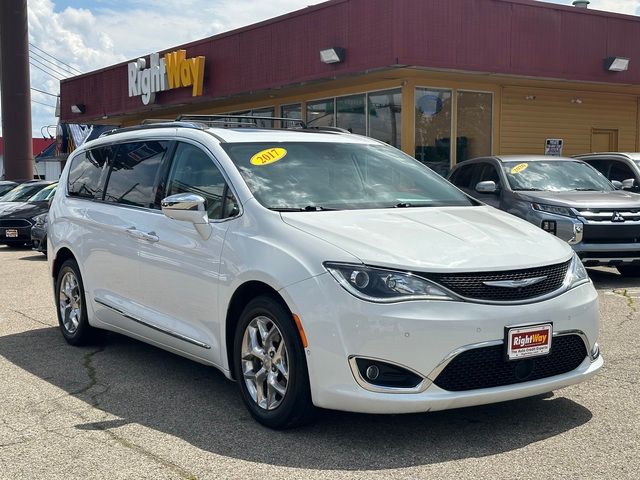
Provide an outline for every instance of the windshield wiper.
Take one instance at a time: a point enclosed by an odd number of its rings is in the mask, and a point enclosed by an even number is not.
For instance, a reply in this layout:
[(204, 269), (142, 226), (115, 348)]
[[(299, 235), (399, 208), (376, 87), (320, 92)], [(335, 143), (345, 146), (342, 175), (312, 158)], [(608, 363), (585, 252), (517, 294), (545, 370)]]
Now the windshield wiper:
[(269, 210), (280, 212), (303, 212), (324, 211), (333, 211), (338, 210), (334, 208), (330, 208), (316, 205), (308, 205), (303, 207), (269, 207)]
[(545, 189), (538, 188), (532, 187), (531, 188), (527, 188), (513, 189), (516, 191), (545, 191)]
[(592, 188), (574, 188), (573, 191), (600, 191), (600, 190)]

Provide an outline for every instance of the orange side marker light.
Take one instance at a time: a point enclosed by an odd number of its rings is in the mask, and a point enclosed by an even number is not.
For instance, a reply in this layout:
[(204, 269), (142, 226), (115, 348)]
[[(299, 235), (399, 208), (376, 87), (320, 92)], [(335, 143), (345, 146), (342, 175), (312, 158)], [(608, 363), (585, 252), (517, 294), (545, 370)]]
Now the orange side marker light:
[(293, 318), (299, 333), (304, 348), (308, 348), (308, 343), (307, 338), (302, 325), (300, 318), (295, 314), (293, 314)]

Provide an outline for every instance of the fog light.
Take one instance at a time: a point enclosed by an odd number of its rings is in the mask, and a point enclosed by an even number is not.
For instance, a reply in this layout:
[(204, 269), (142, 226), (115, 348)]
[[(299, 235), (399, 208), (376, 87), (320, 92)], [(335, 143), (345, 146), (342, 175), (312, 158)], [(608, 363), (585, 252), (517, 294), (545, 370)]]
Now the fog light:
[(366, 370), (366, 375), (367, 379), (372, 380), (376, 380), (378, 377), (380, 372), (378, 367), (374, 365), (370, 365)]
[(541, 226), (541, 228), (545, 231), (554, 235), (556, 234), (557, 229), (556, 225), (556, 221), (550, 220), (543, 220)]

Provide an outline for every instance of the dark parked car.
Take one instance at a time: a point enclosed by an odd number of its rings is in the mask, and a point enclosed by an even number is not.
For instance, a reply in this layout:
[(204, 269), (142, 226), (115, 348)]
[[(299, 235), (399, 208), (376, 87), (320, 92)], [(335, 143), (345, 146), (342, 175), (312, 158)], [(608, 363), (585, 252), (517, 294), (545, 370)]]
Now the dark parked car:
[(47, 181), (33, 180), (31, 181), (27, 181), (16, 186), (1, 197), (0, 198), (0, 211), (6, 206), (6, 202), (24, 202), (44, 188), (56, 182)]
[(38, 215), (33, 218), (34, 223), (31, 229), (31, 233), (32, 249), (36, 251), (40, 252), (46, 255), (47, 251), (47, 240), (48, 218), (48, 212)]
[(0, 181), (0, 197), (4, 195), (14, 188), (18, 185), (18, 183), (13, 181)]
[(25, 202), (12, 202), (5, 204), (0, 204), (0, 244), (4, 244), (12, 246), (20, 246), (31, 243), (31, 229), (35, 222), (35, 217), (48, 212), (49, 206), (49, 199), (53, 197), (57, 184), (49, 182), (47, 186), (39, 191)]
[(595, 169), (581, 160), (568, 158), (528, 155), (524, 156), (497, 156), (474, 159), (458, 164), (449, 175), (449, 181), (478, 200), (527, 220), (548, 232), (568, 242), (582, 260), (585, 266), (615, 266), (622, 275), (640, 276), (640, 195), (618, 190), (622, 186), (618, 181), (616, 186)]
[(574, 157), (586, 162), (595, 168), (611, 181), (620, 181), (623, 185), (623, 189), (635, 193), (640, 193), (640, 153), (590, 153)]

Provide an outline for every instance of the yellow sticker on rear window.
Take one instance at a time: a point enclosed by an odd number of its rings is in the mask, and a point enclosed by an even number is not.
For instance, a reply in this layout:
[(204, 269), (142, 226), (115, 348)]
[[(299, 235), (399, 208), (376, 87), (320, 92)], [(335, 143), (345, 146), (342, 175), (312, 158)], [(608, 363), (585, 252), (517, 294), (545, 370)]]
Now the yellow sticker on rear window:
[(511, 170), (511, 174), (516, 174), (520, 173), (528, 168), (528, 163), (520, 163), (512, 168)]
[(287, 155), (287, 150), (283, 148), (276, 147), (274, 148), (266, 149), (261, 151), (257, 153), (251, 157), (250, 162), (252, 165), (261, 166), (271, 164), (280, 160)]

